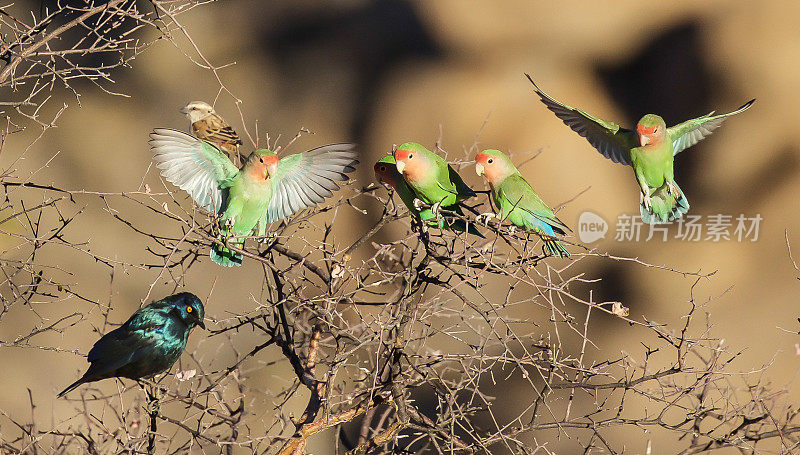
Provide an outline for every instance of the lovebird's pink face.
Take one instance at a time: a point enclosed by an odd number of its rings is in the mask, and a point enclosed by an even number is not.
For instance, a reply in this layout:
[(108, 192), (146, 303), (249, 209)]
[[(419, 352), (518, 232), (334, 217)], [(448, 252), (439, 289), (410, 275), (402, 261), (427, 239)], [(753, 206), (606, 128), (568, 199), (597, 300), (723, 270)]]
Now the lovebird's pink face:
[(662, 143), (666, 133), (665, 129), (657, 125), (655, 126), (645, 126), (641, 124), (638, 124), (636, 129), (639, 140), (640, 146), (655, 145)]
[(377, 162), (374, 166), (374, 172), (377, 180), (382, 183), (390, 186), (396, 190), (396, 183), (394, 180), (394, 174), (391, 169), (394, 165), (389, 163), (381, 162)]
[(277, 165), (279, 160), (277, 156), (273, 155), (254, 155), (251, 159), (249, 173), (250, 177), (257, 181), (265, 181), (275, 174), (277, 169)]
[(397, 149), (394, 153), (394, 157), (397, 164), (397, 169), (407, 180), (416, 181), (420, 179), (424, 171), (425, 164), (422, 155), (412, 150)]
[(503, 162), (496, 157), (481, 152), (476, 155), (476, 171), (479, 175), (483, 175), (490, 183), (495, 183), (500, 181), (507, 176), (506, 168), (503, 164)]

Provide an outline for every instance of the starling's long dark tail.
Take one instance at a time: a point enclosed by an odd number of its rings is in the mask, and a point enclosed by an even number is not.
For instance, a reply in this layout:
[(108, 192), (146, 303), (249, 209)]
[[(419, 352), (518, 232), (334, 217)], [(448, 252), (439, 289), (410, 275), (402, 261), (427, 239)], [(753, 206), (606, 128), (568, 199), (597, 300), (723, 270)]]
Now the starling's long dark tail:
[(57, 395), (57, 399), (62, 397), (66, 394), (73, 390), (84, 383), (87, 382), (86, 377), (87, 376), (84, 376), (79, 379), (67, 387)]

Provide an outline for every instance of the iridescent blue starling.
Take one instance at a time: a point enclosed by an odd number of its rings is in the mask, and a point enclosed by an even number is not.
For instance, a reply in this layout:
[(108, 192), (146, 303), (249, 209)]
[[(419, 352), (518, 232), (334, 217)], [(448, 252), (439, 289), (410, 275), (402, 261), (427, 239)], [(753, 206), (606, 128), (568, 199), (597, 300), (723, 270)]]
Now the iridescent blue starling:
[(85, 375), (58, 394), (59, 398), (84, 383), (115, 377), (123, 377), (136, 380), (158, 374), (167, 370), (176, 362), (184, 350), (190, 331), (196, 326), (204, 327), (204, 307), (199, 298), (190, 293), (182, 292), (151, 303), (139, 309), (121, 326), (108, 333), (95, 343), (88, 355), (88, 360), (91, 364)]

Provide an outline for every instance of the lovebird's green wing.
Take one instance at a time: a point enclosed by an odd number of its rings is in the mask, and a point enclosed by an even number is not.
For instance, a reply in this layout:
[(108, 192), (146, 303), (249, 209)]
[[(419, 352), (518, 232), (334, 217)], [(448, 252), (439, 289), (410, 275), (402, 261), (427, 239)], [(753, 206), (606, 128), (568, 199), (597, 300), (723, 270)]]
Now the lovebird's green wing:
[(239, 171), (226, 155), (213, 145), (176, 130), (157, 128), (151, 133), (149, 142), (157, 167), (161, 169), (161, 174), (166, 180), (187, 192), (196, 202), (200, 206), (211, 212), (218, 213), (223, 201), (223, 193), (219, 186), (222, 182), (235, 176)]
[(756, 100), (752, 99), (736, 110), (725, 114), (715, 115), (713, 111), (704, 116), (686, 121), (667, 129), (668, 134), (673, 143), (673, 156), (698, 142), (708, 136), (717, 128), (718, 128), (727, 117), (740, 113), (748, 109)]
[[(441, 201), (443, 208), (477, 195), (474, 191), (465, 184), (460, 176), (445, 160), (431, 152), (435, 159), (434, 163), (435, 181), (435, 188), (428, 185), (421, 186), (422, 191), (427, 198), (434, 203)], [(419, 194), (420, 187), (416, 190)]]
[(564, 104), (554, 99), (545, 93), (535, 84), (530, 75), (526, 74), (544, 105), (574, 131), (584, 138), (604, 156), (616, 163), (631, 165), (630, 150), (639, 145), (636, 143), (637, 137), (634, 131), (621, 127), (615, 123), (596, 118), (583, 111)]
[(355, 144), (346, 143), (329, 145), (281, 158), (278, 163), (276, 173), (271, 179), (273, 194), (264, 219), (266, 223), (271, 223), (282, 219), (300, 210), (311, 207), (323, 201), (327, 197), (331, 197), (339, 187), (335, 182), (348, 180), (347, 173), (354, 171), (357, 163), (357, 154), (353, 151)]
[(521, 224), (530, 229), (535, 228), (553, 237), (554, 233), (565, 234), (572, 231), (553, 213), (551, 208), (546, 204), (521, 175), (513, 174), (502, 181), (497, 190), (498, 205), (505, 205), (507, 212), (513, 209), (525, 211), (521, 220), (516, 220), (513, 212), (508, 218), (513, 224)]
[(413, 215), (418, 217), (423, 220), (428, 220), (434, 218), (434, 216), (430, 208), (425, 208), (420, 212), (414, 205), (414, 199), (416, 199), (416, 195), (414, 192), (401, 177), (399, 177), (397, 183), (396, 191), (400, 197), (404, 204)]

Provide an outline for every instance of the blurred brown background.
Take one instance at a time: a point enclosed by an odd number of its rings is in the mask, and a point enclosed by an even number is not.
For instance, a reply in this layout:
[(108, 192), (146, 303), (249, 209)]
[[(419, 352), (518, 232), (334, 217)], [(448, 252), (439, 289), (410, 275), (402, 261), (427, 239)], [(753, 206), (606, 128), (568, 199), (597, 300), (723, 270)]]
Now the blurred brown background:
[[(292, 152), (335, 141), (359, 141), (363, 162), (356, 187), (372, 181), (371, 163), (396, 145), (411, 139), (431, 146), (439, 138), (452, 159), (462, 158), (488, 115), (488, 122), (478, 138), (479, 145), (508, 151), (520, 163), (542, 148), (542, 154), (521, 169), (545, 201), (555, 206), (591, 188), (558, 213), (575, 230), (579, 214), (589, 209), (612, 223), (606, 238), (591, 247), (687, 271), (719, 272), (695, 287), (695, 301), (715, 299), (709, 306), (717, 334), (736, 350), (747, 349), (736, 365), (746, 371), (777, 357), (769, 375), (780, 385), (795, 377), (799, 359), (795, 351), (797, 331), (796, 275), (789, 258), (784, 234), (800, 250), (797, 203), (800, 130), (793, 121), (800, 96), (797, 86), (800, 69), (800, 2), (788, 1), (559, 2), (446, 0), (406, 2), (345, 0), (257, 2), (229, 0), (200, 7), (180, 17), (203, 52), (216, 65), (236, 62), (220, 72), (227, 87), (243, 100), (242, 109), (251, 134), (257, 119), (261, 145), (267, 132), (284, 143), (303, 126), (315, 132), (292, 145)], [(25, 151), (39, 131), (34, 127), (10, 138), (0, 162), (2, 169), (24, 154), (15, 167), (22, 177), (55, 158), (31, 180), (66, 188), (113, 192), (136, 190), (142, 181), (159, 191), (162, 185), (151, 167), (147, 136), (153, 127), (189, 128), (178, 109), (191, 99), (213, 101), (220, 87), (212, 74), (189, 61), (171, 44), (160, 41), (135, 61), (133, 68), (115, 73), (115, 89), (131, 97), (113, 97), (85, 85), (78, 107), (73, 97), (55, 129)], [(691, 214), (705, 216), (717, 213), (763, 217), (757, 242), (614, 241), (616, 216), (638, 212), (637, 186), (630, 170), (605, 159), (542, 106), (523, 74), (527, 71), (552, 97), (609, 120), (629, 125), (646, 112), (661, 113), (670, 125), (715, 109), (726, 113), (754, 97), (759, 100), (748, 112), (728, 120), (714, 135), (676, 158), (676, 177), (692, 204)], [(593, 288), (596, 300), (619, 300), (631, 308), (631, 317), (678, 324), (687, 309), (692, 278), (624, 263), (592, 259), (581, 263), (588, 276), (603, 279)], [(0, 407), (12, 416), (29, 415), (27, 388), (31, 388), (41, 419), (59, 421), (72, 407), (49, 399), (86, 367), (82, 356), (29, 349), (0, 349), (4, 369), (0, 370)], [(151, 299), (170, 293), (173, 287), (158, 271), (119, 267), (113, 272), (85, 256), (63, 249), (39, 259), (72, 272), (77, 292), (113, 306), (112, 322), (123, 322), (155, 283)], [(260, 266), (226, 271), (206, 261), (185, 278), (185, 287), (205, 299), (215, 286), (206, 314), (218, 320), (253, 307), (260, 294)], [(71, 238), (87, 240), (95, 253), (129, 262), (153, 262), (137, 235), (113, 219), (96, 198), (85, 198), (80, 224), (70, 227)], [(640, 332), (614, 320), (594, 326), (597, 358), (637, 349)], [(99, 310), (81, 328), (37, 340), (38, 344), (87, 351), (103, 329)], [(290, 381), (290, 372), (262, 365), (278, 352), (269, 352), (244, 366), (243, 372), (270, 402), (270, 383)], [(35, 307), (17, 310), (0, 323), (0, 339), (10, 340), (36, 324)], [(206, 361), (225, 366), (234, 354), (195, 334), (189, 341)], [(349, 245), (375, 221), (352, 210), (349, 226), (337, 226), (337, 241)], [(217, 102), (217, 110), (246, 138), (232, 98), (223, 92)], [(73, 298), (62, 301), (64, 313), (92, 307)], [(331, 453), (325, 435), (312, 440), (314, 454)], [(469, 165), (461, 173), (477, 189), (485, 187)], [(627, 446), (634, 454), (645, 450), (641, 437), (631, 435)], [(117, 199), (112, 208), (137, 214), (135, 206)], [(263, 413), (250, 418), (269, 421), (270, 405), (265, 403)], [(654, 453), (663, 453), (670, 443), (654, 441)], [(254, 344), (244, 333), (234, 344), (244, 347)], [(304, 403), (291, 401), (298, 415)], [(171, 233), (168, 225), (153, 228)]]

